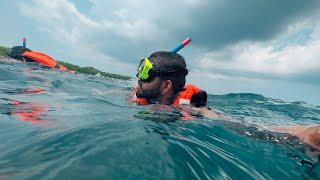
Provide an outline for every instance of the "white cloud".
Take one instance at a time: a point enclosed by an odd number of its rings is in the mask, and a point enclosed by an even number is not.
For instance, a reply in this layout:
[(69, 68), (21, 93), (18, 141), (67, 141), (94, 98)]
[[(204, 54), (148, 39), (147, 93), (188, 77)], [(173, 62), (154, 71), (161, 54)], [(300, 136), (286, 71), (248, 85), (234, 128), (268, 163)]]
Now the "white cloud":
[(115, 11), (114, 14), (119, 17), (119, 20), (115, 21), (104, 21), (103, 25), (105, 29), (110, 31), (135, 43), (139, 41), (145, 41), (152, 42), (154, 38), (154, 35), (162, 36), (163, 32), (162, 33), (159, 27), (158, 27), (154, 24), (143, 18), (139, 18), (132, 21), (129, 20), (127, 11)]
[[(319, 37), (320, 33), (319, 29), (320, 25), (319, 23), (314, 24), (314, 19), (306, 21), (308, 22), (300, 22), (291, 26), (288, 31), (269, 42), (243, 42), (229, 46), (220, 50), (206, 53), (200, 60), (200, 69), (214, 74), (215, 72), (247, 77), (254, 78), (276, 78), (274, 77), (285, 79), (304, 79), (299, 77), (306, 76), (310, 77), (314, 73), (318, 72), (318, 76), (320, 73), (320, 63), (319, 59), (320, 55), (320, 39)], [(304, 44), (296, 43), (299, 41), (294, 41), (292, 36), (298, 32), (307, 29), (305, 28), (313, 30), (311, 34)], [(284, 48), (278, 49), (279, 44), (283, 44), (283, 39), (286, 39), (286, 37), (290, 37), (291, 43), (286, 42)], [(301, 38), (299, 35), (294, 38)]]
[[(116, 9), (106, 13), (112, 16), (106, 17), (98, 21), (95, 21), (78, 11), (74, 4), (73, 4), (67, 0), (34, 0), (33, 3), (21, 3), (20, 9), (23, 14), (35, 19), (46, 26), (47, 26), (51, 34), (61, 41), (65, 41), (75, 43), (79, 43), (83, 37), (91, 33), (111, 33), (133, 41), (149, 41), (154, 39), (154, 35), (161, 36), (164, 31), (149, 19), (142, 15), (132, 16), (136, 13), (126, 8)], [(99, 2), (96, 1), (93, 3), (97, 4)]]
[(201, 64), (202, 68), (208, 69), (212, 68), (219, 69), (232, 70), (247, 71), (261, 73), (269, 73), (281, 75), (286, 75), (297, 74), (310, 71), (316, 70), (320, 70), (320, 62), (317, 57), (320, 57), (320, 41), (316, 41), (305, 46), (297, 45), (285, 47), (282, 51), (273, 51), (274, 47), (270, 46), (265, 47), (258, 44), (240, 44), (244, 47), (242, 49), (238, 47), (239, 45), (232, 48), (230, 53), (234, 55), (231, 59), (217, 59), (219, 56), (219, 52), (209, 53), (201, 60)]
[(32, 18), (33, 18), (42, 24), (57, 40), (64, 42), (72, 43), (76, 43), (76, 42), (82, 34), (79, 30), (84, 27), (87, 29), (98, 29), (102, 27), (96, 22), (92, 20), (78, 11), (74, 5), (66, 0), (34, 0), (33, 3), (20, 3), (20, 9), (23, 14)]
[[(125, 8), (126, 5), (111, 10), (106, 12), (102, 7), (103, 13), (109, 15), (101, 18), (92, 18), (79, 12), (75, 5), (67, 0), (34, 0), (30, 3), (20, 3), (20, 9), (21, 13), (26, 16), (35, 20), (39, 23), (38, 28), (42, 31), (46, 31), (46, 32), (68, 48), (74, 51), (68, 53), (73, 55), (83, 51), (91, 54), (86, 54), (82, 53), (81, 59), (87, 59), (87, 57), (95, 57), (95, 61), (105, 61), (106, 65), (102, 68), (114, 72), (114, 69), (108, 69), (110, 63), (119, 65), (118, 69), (128, 66), (125, 60), (120, 61), (119, 58), (127, 58), (126, 54), (120, 50), (126, 51), (130, 50), (132, 51), (140, 45), (146, 48), (153, 42), (155, 36), (160, 39), (166, 39), (166, 30), (157, 26), (150, 18), (145, 18), (144, 13), (135, 15), (136, 13), (131, 9)], [(102, 1), (94, 1), (93, 8), (100, 7)], [(122, 69), (122, 71), (128, 73), (129, 69)], [(89, 62), (83, 62), (86, 65), (90, 65)], [(129, 65), (131, 70), (135, 65)], [(125, 3), (129, 5), (133, 3), (129, 2)], [(93, 66), (95, 63), (90, 62)], [(102, 64), (98, 62), (95, 64)]]
[[(107, 70), (111, 72), (117, 72), (121, 71), (129, 72), (136, 68), (131, 65), (123, 62), (104, 53), (95, 48), (100, 45), (89, 39), (95, 34), (114, 33), (124, 36), (129, 36), (123, 33), (124, 29), (132, 33), (128, 33), (130, 37), (135, 37), (134, 33), (139, 33), (135, 28), (142, 22), (137, 22), (137, 24), (130, 24), (125, 22), (115, 23), (106, 21), (102, 22), (95, 21), (83, 14), (81, 14), (73, 4), (66, 0), (34, 0), (33, 3), (20, 3), (20, 9), (23, 14), (38, 21), (40, 25), (39, 29), (48, 33), (57, 40), (64, 45), (71, 51), (66, 53), (71, 56), (73, 61), (76, 62), (82, 61), (82, 65), (99, 67), (99, 69)], [(119, 29), (123, 29), (120, 32)]]

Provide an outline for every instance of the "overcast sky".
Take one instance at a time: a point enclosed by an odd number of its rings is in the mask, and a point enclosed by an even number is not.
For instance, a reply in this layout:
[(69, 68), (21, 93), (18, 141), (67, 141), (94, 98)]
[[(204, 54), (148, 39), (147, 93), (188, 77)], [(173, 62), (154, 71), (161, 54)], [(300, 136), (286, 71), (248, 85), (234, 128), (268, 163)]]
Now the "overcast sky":
[(186, 37), (190, 35), (193, 40), (191, 44), (180, 52), (186, 59), (190, 73), (188, 77), (188, 81), (198, 85), (212, 94), (218, 94), (246, 92), (258, 93), (268, 97), (279, 98), (288, 101), (303, 101), (320, 106), (320, 0), (267, 0), (263, 1), (251, 0), (164, 0), (160, 1), (144, 0), (33, 0), (26, 1), (20, 0), (1, 1), (0, 12), (0, 45), (11, 46), (20, 45), (23, 37), (28, 38), (28, 47), (33, 50), (42, 51), (58, 59), (84, 66), (92, 66), (104, 71), (134, 76), (138, 61), (143, 58), (158, 50), (171, 50)]

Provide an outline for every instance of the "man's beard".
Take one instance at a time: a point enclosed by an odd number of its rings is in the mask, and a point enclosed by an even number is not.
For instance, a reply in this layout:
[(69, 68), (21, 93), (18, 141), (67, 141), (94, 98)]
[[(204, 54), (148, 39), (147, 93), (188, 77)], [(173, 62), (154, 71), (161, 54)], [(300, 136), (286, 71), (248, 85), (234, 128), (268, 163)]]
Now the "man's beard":
[(149, 100), (150, 99), (154, 99), (158, 98), (161, 93), (160, 90), (160, 88), (158, 88), (151, 90), (141, 90), (139, 87), (136, 92), (137, 99), (138, 98), (145, 98)]

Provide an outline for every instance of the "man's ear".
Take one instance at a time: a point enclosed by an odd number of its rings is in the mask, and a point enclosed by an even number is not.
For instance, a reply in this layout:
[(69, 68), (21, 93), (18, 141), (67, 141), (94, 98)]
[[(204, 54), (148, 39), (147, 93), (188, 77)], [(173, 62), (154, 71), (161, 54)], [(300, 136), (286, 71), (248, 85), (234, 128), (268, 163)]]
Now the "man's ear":
[(161, 87), (161, 92), (162, 94), (166, 94), (172, 87), (173, 89), (172, 82), (171, 80), (166, 80), (162, 82)]

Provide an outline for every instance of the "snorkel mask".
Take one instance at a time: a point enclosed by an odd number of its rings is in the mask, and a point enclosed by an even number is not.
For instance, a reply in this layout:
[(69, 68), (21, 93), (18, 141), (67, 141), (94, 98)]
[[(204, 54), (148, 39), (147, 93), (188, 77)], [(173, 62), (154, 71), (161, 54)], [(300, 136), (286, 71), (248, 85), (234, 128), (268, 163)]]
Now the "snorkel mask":
[(185, 69), (167, 70), (161, 70), (155, 67), (155, 65), (147, 58), (145, 58), (141, 60), (137, 70), (136, 78), (137, 76), (141, 82), (147, 83), (151, 82), (157, 77), (159, 77), (171, 75), (175, 74), (180, 75), (186, 75), (188, 74), (188, 70), (184, 68)]

